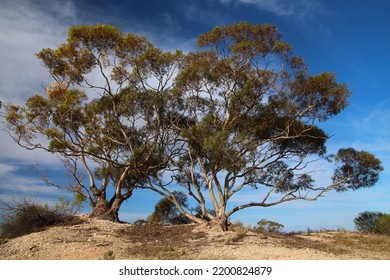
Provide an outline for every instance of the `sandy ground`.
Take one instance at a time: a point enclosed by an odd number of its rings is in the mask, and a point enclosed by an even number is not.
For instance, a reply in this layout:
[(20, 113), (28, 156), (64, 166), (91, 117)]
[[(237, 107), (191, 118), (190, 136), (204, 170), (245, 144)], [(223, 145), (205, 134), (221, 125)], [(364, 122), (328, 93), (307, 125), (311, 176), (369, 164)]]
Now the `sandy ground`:
[(199, 260), (210, 259), (214, 260), (229, 259), (235, 259), (244, 260), (248, 259), (293, 260), (362, 259), (390, 259), (390, 237), (376, 237), (350, 232), (325, 232), (287, 236), (283, 235), (257, 233), (242, 229), (226, 232), (211, 232), (205, 228), (193, 225), (167, 226), (116, 224), (108, 221), (94, 220), (81, 216), (76, 223), (51, 227), (44, 230), (9, 240), (0, 246), (0, 259), (27, 260), (86, 260), (109, 259), (172, 259)]

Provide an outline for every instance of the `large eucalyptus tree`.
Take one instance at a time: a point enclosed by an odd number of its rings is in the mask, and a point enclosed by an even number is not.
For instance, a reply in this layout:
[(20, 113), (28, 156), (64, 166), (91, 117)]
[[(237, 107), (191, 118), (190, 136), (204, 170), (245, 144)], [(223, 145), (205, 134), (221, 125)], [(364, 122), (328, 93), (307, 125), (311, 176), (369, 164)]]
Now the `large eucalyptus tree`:
[[(187, 54), (175, 80), (175, 94), (178, 114), (183, 121), (175, 127), (186, 142), (186, 153), (174, 163), (178, 170), (172, 173), (174, 179), (201, 207), (202, 219), (177, 206), (189, 218), (199, 223), (206, 221), (226, 231), (229, 217), (238, 211), (250, 207), (267, 207), (295, 200), (315, 200), (330, 191), (344, 191), (373, 186), (377, 182), (379, 173), (382, 169), (380, 161), (369, 153), (351, 148), (342, 149), (335, 155), (327, 155), (326, 143), (329, 138), (320, 126), (322, 122), (327, 121), (345, 108), (351, 93), (345, 84), (338, 83), (334, 74), (326, 72), (311, 76), (301, 57), (293, 55), (292, 47), (282, 40), (280, 32), (274, 25), (252, 25), (245, 22), (228, 26), (219, 27), (199, 37), (197, 43), (201, 49)], [(325, 186), (323, 181), (317, 183), (312, 175), (315, 169), (311, 163), (331, 159), (334, 164), (334, 175)], [(171, 193), (162, 183), (156, 182), (151, 188), (173, 198)], [(245, 190), (252, 190), (252, 195), (240, 204), (240, 195)], [(211, 202), (212, 212), (206, 207)]]

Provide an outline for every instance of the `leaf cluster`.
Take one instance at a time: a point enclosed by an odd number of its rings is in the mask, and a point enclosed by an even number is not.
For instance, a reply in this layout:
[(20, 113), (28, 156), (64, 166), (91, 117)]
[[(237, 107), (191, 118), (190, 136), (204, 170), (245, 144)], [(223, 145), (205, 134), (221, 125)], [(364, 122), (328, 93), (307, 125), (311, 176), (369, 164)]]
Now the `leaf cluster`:
[(345, 149), (340, 149), (338, 153), (335, 158), (336, 161), (339, 165), (335, 172), (333, 177), (333, 181), (338, 181), (342, 182), (338, 185), (337, 191), (343, 191), (349, 189), (356, 190), (356, 189), (369, 187), (375, 184), (379, 178), (379, 175), (383, 168), (380, 160), (373, 155), (367, 152), (363, 151), (358, 151), (352, 148)]

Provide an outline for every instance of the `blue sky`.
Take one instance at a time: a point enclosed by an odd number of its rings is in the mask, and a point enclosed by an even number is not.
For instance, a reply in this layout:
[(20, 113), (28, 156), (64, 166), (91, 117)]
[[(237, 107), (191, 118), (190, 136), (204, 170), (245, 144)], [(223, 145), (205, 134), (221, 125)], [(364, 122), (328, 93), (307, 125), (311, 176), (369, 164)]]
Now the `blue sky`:
[[(50, 83), (50, 78), (34, 54), (44, 47), (55, 48), (66, 40), (68, 28), (74, 25), (103, 23), (118, 26), (122, 31), (144, 35), (158, 47), (165, 50), (180, 49), (187, 52), (196, 49), (195, 42), (198, 35), (210, 30), (217, 25), (228, 25), (235, 22), (246, 21), (254, 24), (271, 23), (277, 26), (283, 35), (283, 39), (293, 46), (295, 54), (302, 56), (312, 74), (328, 71), (336, 73), (337, 80), (348, 85), (352, 92), (350, 103), (346, 110), (322, 126), (329, 135), (333, 135), (328, 144), (328, 150), (335, 153), (339, 147), (352, 147), (374, 153), (382, 162), (385, 169), (377, 185), (369, 189), (343, 193), (330, 193), (315, 202), (292, 202), (269, 208), (253, 208), (235, 214), (231, 220), (239, 219), (245, 223), (255, 225), (257, 221), (266, 218), (284, 224), (287, 230), (330, 228), (342, 228), (353, 229), (353, 218), (360, 212), (367, 210), (390, 213), (390, 97), (388, 84), (390, 80), (390, 32), (389, 1), (307, 0), (147, 0), (140, 1), (122, 0), (107, 1), (67, 0), (3, 0), (0, 9), (0, 99), (5, 103), (23, 104), (30, 95), (43, 92), (43, 87)], [(0, 139), (0, 200), (9, 202), (22, 197), (32, 197), (53, 204), (63, 192), (44, 186), (38, 175), (31, 170), (31, 164), (38, 164), (41, 168), (50, 170), (53, 179), (61, 180), (63, 172), (59, 160), (54, 156), (38, 151), (28, 151), (18, 147), (3, 130), (5, 125), (1, 124)], [(122, 219), (129, 221), (145, 217), (153, 211), (154, 204), (161, 198), (152, 193), (137, 191), (119, 212)], [(248, 192), (242, 195), (248, 197), (252, 194)], [(324, 172), (324, 181), (328, 173)]]

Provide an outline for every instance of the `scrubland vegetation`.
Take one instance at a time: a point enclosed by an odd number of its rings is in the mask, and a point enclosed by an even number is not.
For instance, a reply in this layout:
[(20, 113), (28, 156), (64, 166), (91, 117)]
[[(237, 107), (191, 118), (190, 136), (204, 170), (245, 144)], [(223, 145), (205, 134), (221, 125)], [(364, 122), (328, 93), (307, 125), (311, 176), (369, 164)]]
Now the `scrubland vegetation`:
[[(390, 259), (390, 235), (376, 232), (351, 232), (343, 230), (324, 230), (316, 231), (310, 230), (299, 232), (282, 232), (283, 224), (263, 219), (254, 226), (248, 226), (239, 221), (232, 221), (229, 232), (217, 232), (195, 224), (185, 224), (165, 225), (145, 222), (137, 225), (121, 224), (89, 218), (85, 215), (68, 217), (54, 208), (26, 201), (23, 205), (19, 204), (17, 209), (6, 220), (1, 227), (0, 259), (101, 259), (105, 260), (120, 259), (276, 259)], [(367, 215), (360, 215), (356, 218), (360, 218)]]

